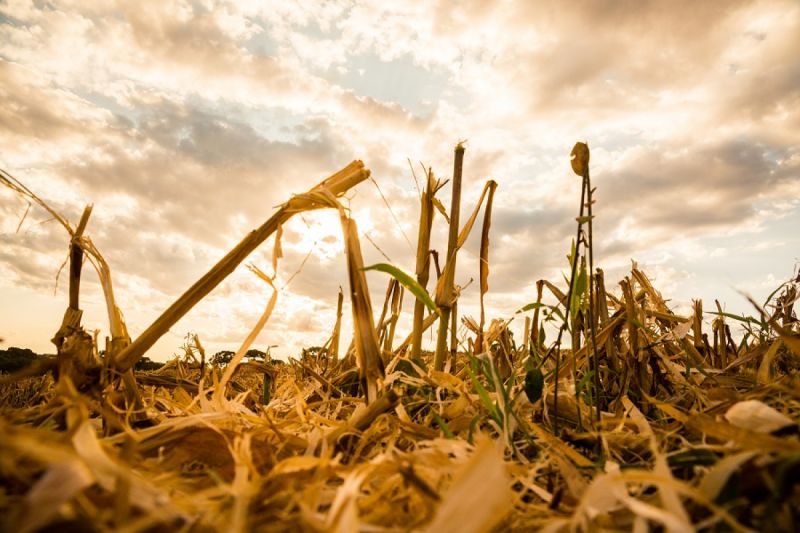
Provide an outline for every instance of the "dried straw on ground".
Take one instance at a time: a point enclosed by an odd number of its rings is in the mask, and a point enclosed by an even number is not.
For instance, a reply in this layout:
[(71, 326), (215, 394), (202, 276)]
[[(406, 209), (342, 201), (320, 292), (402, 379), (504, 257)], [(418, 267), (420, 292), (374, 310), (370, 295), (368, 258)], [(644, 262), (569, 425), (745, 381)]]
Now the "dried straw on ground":
[[(227, 368), (209, 367), (199, 337), (191, 339), (184, 353), (156, 372), (129, 371), (167, 324), (179, 318), (269, 234), (277, 234), (275, 260), (279, 254), (280, 224), (298, 210), (327, 207), (341, 211), (352, 300), (368, 296), (355, 224), (336, 198), (369, 174), (357, 163), (289, 202), (188, 291), (139, 338), (130, 342), (119, 313), (109, 313), (114, 333), (102, 358), (95, 340), (82, 333), (77, 295), (59, 331), (59, 361), (28, 372), (57, 369), (55, 377), (0, 377), (0, 529), (12, 531), (60, 530), (185, 531), (554, 531), (647, 530), (793, 530), (800, 522), (800, 441), (798, 437), (800, 342), (793, 308), (800, 279), (788, 281), (755, 318), (718, 314), (707, 332), (699, 302), (692, 317), (675, 315), (644, 273), (634, 266), (617, 291), (607, 290), (602, 271), (578, 271), (569, 291), (542, 280), (529, 322), (530, 336), (516, 344), (504, 320), (462, 319), (471, 334), (460, 340), (464, 349), (440, 371), (441, 356), (421, 351), (414, 336), (393, 347), (393, 333), (403, 294), (396, 285), (387, 292), (386, 319), (374, 324), (369, 297), (354, 306), (357, 335), (348, 351), (338, 351), (342, 306), (328, 350), (287, 364), (240, 362), (278, 301), (272, 290), (264, 313)], [(115, 310), (109, 269), (85, 235), (62, 220), (73, 246), (83, 250), (106, 279), (108, 309)], [(543, 322), (568, 320), (573, 349), (555, 352), (545, 344)], [(420, 241), (427, 248), (436, 182), (428, 172)], [(487, 289), (489, 216), (495, 184), (490, 187), (481, 251), (481, 295)], [(449, 273), (436, 291), (440, 303), (454, 305), (458, 292)], [(417, 253), (415, 292), (428, 282), (428, 251)], [(415, 334), (436, 322), (440, 308), (426, 301), (435, 311), (425, 320), (415, 307)], [(45, 206), (33, 193), (5, 174), (4, 183)], [(730, 322), (743, 321), (748, 332), (734, 342)], [(269, 285), (272, 278), (254, 269)]]

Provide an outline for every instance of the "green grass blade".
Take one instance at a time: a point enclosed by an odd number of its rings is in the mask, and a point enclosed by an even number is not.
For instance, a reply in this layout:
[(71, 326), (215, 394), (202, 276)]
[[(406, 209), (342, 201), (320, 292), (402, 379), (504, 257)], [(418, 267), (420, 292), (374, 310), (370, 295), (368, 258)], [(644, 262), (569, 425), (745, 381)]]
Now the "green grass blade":
[(436, 423), (440, 428), (443, 432), (447, 439), (451, 439), (456, 438), (454, 434), (442, 417), (440, 417), (436, 412), (432, 412), (433, 417)]
[(424, 303), (427, 308), (432, 312), (439, 313), (439, 309), (424, 287), (423, 287), (409, 274), (397, 267), (386, 263), (378, 263), (363, 268), (364, 271), (374, 270), (386, 273), (393, 277), (419, 300)]
[(501, 420), (498, 411), (494, 403), (491, 399), (487, 391), (479, 381), (475, 373), (471, 367), (467, 366), (468, 371), (472, 382), (484, 406), (492, 418), (501, 423)]
[(524, 306), (515, 312), (515, 314), (517, 314), (525, 312), (539, 308), (546, 307), (546, 304), (541, 303), (537, 302), (533, 302)]
[(759, 321), (752, 317), (737, 315), (731, 313), (725, 312), (709, 311), (704, 314), (722, 316), (745, 323), (758, 323)]

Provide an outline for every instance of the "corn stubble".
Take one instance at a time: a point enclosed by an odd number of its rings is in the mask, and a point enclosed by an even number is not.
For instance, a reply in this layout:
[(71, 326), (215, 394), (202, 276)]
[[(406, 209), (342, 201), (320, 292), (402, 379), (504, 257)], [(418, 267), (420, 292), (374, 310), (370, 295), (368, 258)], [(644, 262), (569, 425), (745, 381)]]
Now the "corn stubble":
[[(581, 177), (583, 191), (565, 287), (543, 279), (536, 283), (536, 301), (522, 308), (526, 336), (517, 345), (504, 318), (486, 320), (483, 299), (489, 288), (491, 210), (497, 183), (490, 179), (465, 226), (459, 227), (464, 146), (456, 147), (451, 213), (435, 196), (446, 184), (426, 168), (413, 275), (391, 265), (363, 266), (357, 226), (337, 198), (370, 176), (363, 164), (355, 161), (306, 193), (292, 197), (180, 297), (137, 338), (131, 339), (114, 300), (110, 269), (87, 235), (91, 208), (87, 206), (76, 228), (17, 180), (3, 171), (1, 182), (51, 214), (69, 233), (69, 300), (64, 320), (54, 336), (58, 357), (0, 380), (0, 529), (22, 532), (42, 529), (242, 531), (464, 531), (735, 530), (794, 530), (800, 522), (800, 442), (798, 438), (800, 329), (794, 310), (800, 278), (783, 283), (753, 317), (704, 311), (698, 300), (690, 316), (677, 316), (635, 263), (616, 291), (608, 290), (602, 269), (594, 268), (592, 233), (593, 205), (588, 146), (580, 142), (573, 151), (572, 168)], [(319, 352), (285, 364), (243, 362), (243, 357), (279, 302), (272, 284), (280, 255), (281, 226), (294, 214), (323, 207), (339, 210), (344, 238), (349, 290), (339, 292), (331, 338)], [(133, 371), (134, 365), (161, 336), (272, 234), (275, 238), (272, 276), (250, 266), (271, 290), (266, 309), (227, 366), (208, 365), (199, 336), (189, 336), (181, 354), (156, 371)], [(456, 261), (483, 205), (484, 211), (479, 257), (480, 318), (460, 317), (466, 334), (457, 336), (459, 288)], [(80, 280), (84, 256), (98, 273), (107, 301), (111, 335), (102, 346), (81, 327)], [(436, 211), (449, 226), (448, 248), (432, 295), (426, 291), (431, 278), (431, 234)], [(364, 270), (377, 270), (390, 275), (380, 320), (375, 322)], [(407, 294), (414, 296), (413, 331), (403, 342), (395, 343), (395, 329)], [(346, 351), (340, 342), (344, 293), (350, 298), (355, 335)], [(435, 353), (423, 350), (422, 333), (439, 321)], [(735, 342), (731, 327), (735, 322), (744, 331)], [(546, 324), (559, 333), (548, 345)], [(564, 332), (572, 341), (570, 350), (560, 346)]]

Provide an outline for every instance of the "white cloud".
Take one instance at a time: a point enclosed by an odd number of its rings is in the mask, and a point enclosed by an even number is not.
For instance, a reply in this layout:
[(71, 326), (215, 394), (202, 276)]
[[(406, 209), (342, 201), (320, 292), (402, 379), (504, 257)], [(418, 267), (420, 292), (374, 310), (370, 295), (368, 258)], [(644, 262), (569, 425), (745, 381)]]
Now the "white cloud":
[[(86, 202), (96, 204), (89, 232), (111, 263), (120, 299), (134, 335), (289, 194), (303, 191), (355, 158), (364, 159), (399, 219), (402, 232), (370, 182), (349, 194), (353, 215), (382, 251), (361, 239), (366, 261), (383, 261), (382, 252), (410, 271), (414, 256), (402, 233), (415, 240), (418, 205), (406, 158), (431, 164), (438, 177), (450, 176), (454, 142), (467, 138), (463, 209), (471, 209), (487, 177), (498, 180), (491, 249), (491, 313), (509, 314), (531, 299), (535, 279), (559, 276), (574, 228), (580, 182), (569, 170), (567, 153), (578, 138), (592, 147), (592, 172), (597, 191), (595, 237), (600, 265), (606, 267), (608, 284), (624, 273), (633, 255), (657, 273), (662, 291), (687, 299), (691, 288), (710, 298), (720, 283), (711, 266), (722, 260), (731, 269), (725, 283), (762, 279), (751, 256), (737, 272), (734, 256), (769, 253), (791, 263), (788, 221), (797, 218), (800, 186), (800, 68), (795, 58), (800, 41), (800, 8), (789, 0), (649, 3), (587, 2), (468, 2), (456, 8), (450, 2), (243, 2), (237, 1), (79, 2), (52, 0), (45, 9), (35, 2), (12, 0), (0, 6), (3, 39), (0, 43), (0, 163), (74, 221)], [(322, 343), (332, 324), (336, 291), (346, 283), (337, 215), (319, 213), (287, 224), (279, 279), (287, 280), (311, 253), (301, 273), (281, 295), (278, 312), (259, 341), (294, 350), (302, 343)], [(0, 195), (4, 251), (0, 266), (18, 290), (49, 291), (66, 247), (66, 235), (35, 211), (18, 235), (13, 231), (25, 206), (5, 193)], [(212, 346), (235, 345), (259, 315), (268, 290), (246, 272), (239, 272), (177, 326), (170, 339), (179, 342), (183, 328), (206, 332)], [(477, 276), (476, 239), (472, 239), (460, 264), (459, 282)], [(269, 243), (251, 259), (268, 270), (272, 253)], [(369, 274), (376, 300), (383, 295), (386, 278)], [(475, 287), (464, 292), (464, 309), (474, 314)], [(446, 234), (439, 218), (433, 245), (442, 250)], [(90, 283), (86, 296), (98, 300)]]

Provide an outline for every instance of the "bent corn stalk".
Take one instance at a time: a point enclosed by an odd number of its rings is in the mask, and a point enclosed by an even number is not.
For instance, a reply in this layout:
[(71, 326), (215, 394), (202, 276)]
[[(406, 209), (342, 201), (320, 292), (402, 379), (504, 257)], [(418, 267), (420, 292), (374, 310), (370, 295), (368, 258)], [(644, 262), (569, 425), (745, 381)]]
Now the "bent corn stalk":
[(484, 297), (488, 290), (489, 260), (489, 232), (491, 224), (491, 217), (494, 194), (498, 184), (492, 180), (487, 183), (488, 191), (488, 197), (484, 217), (481, 237), (479, 274), (480, 280), (480, 313), (479, 334), (476, 343), (479, 350), (483, 351), (483, 333), (485, 325), (485, 318)]
[(245, 258), (295, 214), (303, 212), (332, 206), (325, 196), (326, 191), (335, 197), (340, 197), (351, 188), (369, 177), (370, 172), (361, 161), (354, 161), (347, 166), (320, 183), (305, 194), (296, 196), (281, 206), (279, 210), (260, 227), (252, 231), (235, 247), (182, 295), (168, 308), (134, 341), (119, 354), (114, 363), (118, 371), (124, 371), (132, 367), (157, 340), (162, 336), (179, 320), (228, 276)]

